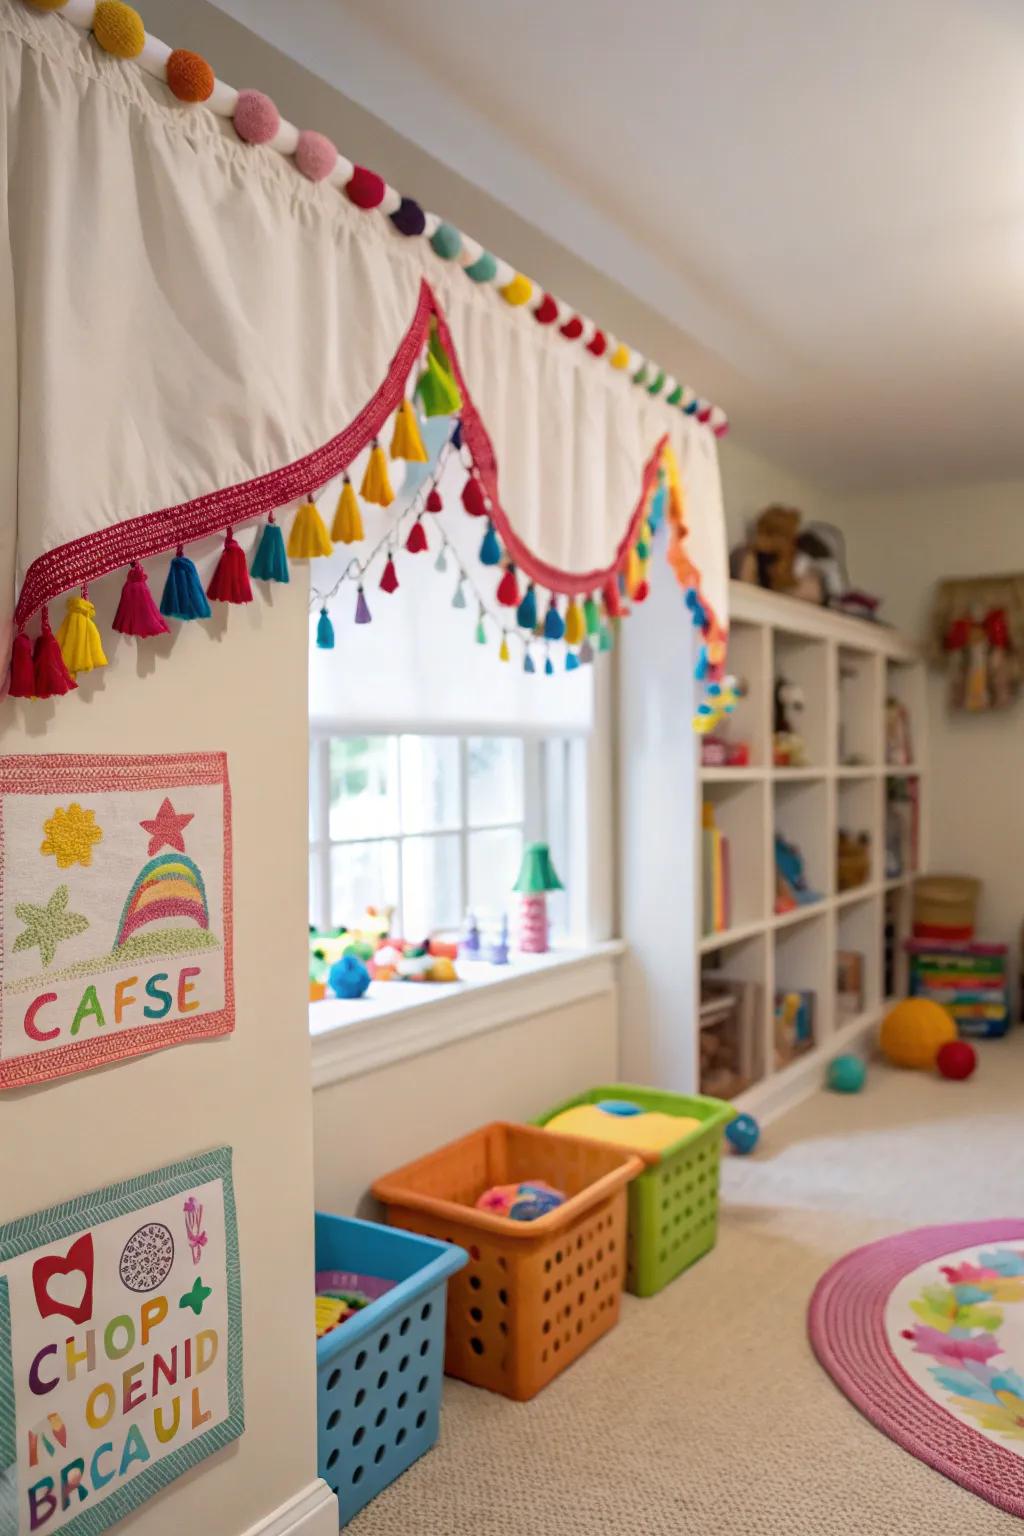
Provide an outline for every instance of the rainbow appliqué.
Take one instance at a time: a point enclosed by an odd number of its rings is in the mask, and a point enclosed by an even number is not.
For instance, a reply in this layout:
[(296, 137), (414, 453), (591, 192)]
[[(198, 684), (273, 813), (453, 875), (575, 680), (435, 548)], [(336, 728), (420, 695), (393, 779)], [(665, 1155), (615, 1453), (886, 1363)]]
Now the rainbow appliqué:
[(208, 902), (203, 878), (197, 866), (186, 854), (171, 853), (156, 856), (143, 867), (133, 885), (125, 903), (118, 926), (114, 949), (121, 948), (131, 936), (147, 925), (176, 917), (183, 917), (195, 923), (200, 928), (208, 931), (210, 924)]

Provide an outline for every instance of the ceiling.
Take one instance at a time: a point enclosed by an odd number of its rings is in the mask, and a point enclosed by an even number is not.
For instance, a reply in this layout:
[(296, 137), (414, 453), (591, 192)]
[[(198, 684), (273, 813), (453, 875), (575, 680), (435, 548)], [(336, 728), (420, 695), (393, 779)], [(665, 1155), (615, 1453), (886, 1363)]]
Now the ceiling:
[[(297, 0), (217, 0), (218, 6), (349, 97), (436, 162), (488, 194), (472, 233), (529, 272), (593, 315), (727, 408), (739, 439), (840, 489), (1024, 476), (1024, 7), (1015, 0), (892, 0), (885, 7), (838, 0), (721, 0), (700, 6), (669, 0), (518, 0), (514, 6), (478, 0)], [(491, 207), (515, 210), (522, 227), (503, 224)], [(615, 324), (627, 315), (643, 334)], [(499, 227), (519, 250), (497, 243)], [(552, 245), (573, 258), (554, 260)]]

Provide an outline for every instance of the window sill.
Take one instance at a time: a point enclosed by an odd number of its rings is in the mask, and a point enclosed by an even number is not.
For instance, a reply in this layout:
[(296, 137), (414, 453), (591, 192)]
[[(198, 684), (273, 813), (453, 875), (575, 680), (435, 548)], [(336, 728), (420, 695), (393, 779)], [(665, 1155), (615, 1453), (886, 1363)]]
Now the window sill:
[(556, 950), (542, 956), (520, 956), (505, 969), (482, 962), (459, 962), (465, 978), (454, 984), (372, 983), (364, 997), (352, 1001), (333, 999), (309, 1004), (313, 1087), (318, 1088), (356, 1077), (388, 1065), (515, 1022), (529, 1016), (573, 1003), (613, 989), (615, 978), (614, 961), (625, 951), (621, 941), (608, 941), (584, 950)]

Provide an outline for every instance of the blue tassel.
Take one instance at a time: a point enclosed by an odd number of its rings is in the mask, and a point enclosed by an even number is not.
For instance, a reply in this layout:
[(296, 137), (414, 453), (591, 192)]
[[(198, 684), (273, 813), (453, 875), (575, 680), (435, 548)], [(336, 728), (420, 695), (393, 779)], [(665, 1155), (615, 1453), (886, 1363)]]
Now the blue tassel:
[(576, 653), (572, 650), (568, 650), (566, 656), (565, 671), (577, 670), (580, 666), (580, 660)]
[(652, 498), (648, 518), (652, 532), (656, 531), (660, 525), (664, 516), (667, 493), (667, 487), (661, 483)]
[(462, 446), (462, 425), (461, 418), (456, 418), (450, 437), (450, 441), (453, 448), (457, 451)]
[(535, 628), (537, 620), (537, 608), (535, 590), (531, 584), (519, 605), (517, 612), (517, 623), (522, 627), (531, 631)]
[(696, 589), (691, 589), (686, 592), (685, 601), (692, 617), (692, 621), (695, 627), (705, 628), (707, 624), (706, 614), (701, 604)]
[(480, 547), (479, 558), (482, 564), (489, 566), (500, 564), (502, 552), (500, 543), (492, 522), (488, 522), (488, 527)]
[(316, 644), (319, 649), (332, 650), (335, 645), (335, 634), (333, 625), (326, 607), (323, 607), (320, 612), (317, 628)]
[(549, 676), (553, 675), (554, 671), (554, 667), (550, 656), (547, 656), (545, 663), (545, 674)]
[(709, 668), (709, 661), (707, 649), (706, 645), (701, 645), (698, 655), (694, 676), (697, 681), (703, 681), (707, 675)]
[(251, 576), (257, 580), (288, 583), (290, 578), (285, 546), (282, 530), (271, 518), (265, 526), (259, 543), (252, 559), (250, 567)]
[(195, 619), (208, 619), (211, 615), (211, 609), (195, 565), (180, 547), (171, 563), (160, 603), (160, 612), (165, 617), (185, 621)]
[(536, 670), (534, 660), (529, 650), (527, 650), (524, 657), (523, 672), (530, 674), (534, 674)]
[(544, 635), (547, 640), (557, 641), (563, 638), (565, 628), (564, 622), (558, 611), (554, 597), (546, 614), (544, 624)]

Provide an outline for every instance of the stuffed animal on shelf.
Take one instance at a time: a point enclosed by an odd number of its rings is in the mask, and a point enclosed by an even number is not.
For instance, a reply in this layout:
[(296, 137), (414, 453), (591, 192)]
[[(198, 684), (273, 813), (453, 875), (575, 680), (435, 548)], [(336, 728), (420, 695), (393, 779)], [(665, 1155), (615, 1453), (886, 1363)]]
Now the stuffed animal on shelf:
[(805, 702), (803, 691), (799, 686), (780, 676), (776, 680), (774, 692), (773, 747), (773, 760), (776, 766), (795, 767), (806, 766), (807, 760), (804, 742), (798, 728)]

